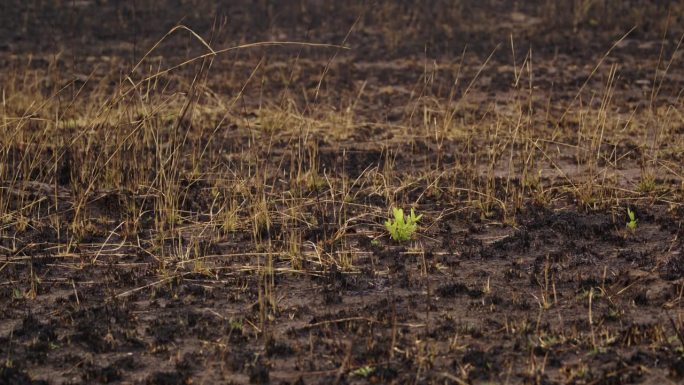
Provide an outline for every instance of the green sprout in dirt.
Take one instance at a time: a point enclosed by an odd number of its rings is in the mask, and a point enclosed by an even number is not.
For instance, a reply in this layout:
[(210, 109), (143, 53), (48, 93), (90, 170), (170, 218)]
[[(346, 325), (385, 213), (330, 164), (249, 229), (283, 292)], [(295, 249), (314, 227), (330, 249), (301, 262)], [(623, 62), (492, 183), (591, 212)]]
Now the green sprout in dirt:
[(627, 212), (629, 220), (630, 221), (626, 223), (627, 229), (628, 227), (631, 231), (635, 231), (637, 227), (637, 220), (635, 217), (635, 213), (629, 208), (627, 208)]
[(373, 374), (375, 372), (375, 368), (371, 366), (364, 366), (362, 367), (357, 369), (352, 372), (352, 374), (357, 376), (366, 378)]
[(423, 214), (416, 216), (414, 210), (412, 209), (409, 217), (405, 217), (402, 209), (398, 208), (393, 208), (394, 219), (388, 219), (384, 224), (392, 239), (396, 241), (406, 241), (411, 239), (411, 237), (417, 228), (417, 223), (421, 218)]

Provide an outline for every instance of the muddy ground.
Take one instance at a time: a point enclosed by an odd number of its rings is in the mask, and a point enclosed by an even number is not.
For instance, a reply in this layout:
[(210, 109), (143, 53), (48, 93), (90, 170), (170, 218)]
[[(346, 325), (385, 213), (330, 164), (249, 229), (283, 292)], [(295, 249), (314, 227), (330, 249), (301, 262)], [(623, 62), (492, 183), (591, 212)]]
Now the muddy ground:
[[(603, 1), (324, 2), (320, 1), (3, 1), (0, 5), (0, 86), (3, 91), (0, 214), (0, 384), (576, 384), (681, 383), (684, 379), (684, 112), (681, 43), (684, 8), (679, 2)], [(424, 214), (412, 241), (392, 241), (382, 224), (396, 206)], [(287, 42), (220, 51), (252, 42)], [(636, 227), (628, 227), (627, 207), (635, 213)], [(154, 47), (177, 24), (189, 27), (176, 30)]]

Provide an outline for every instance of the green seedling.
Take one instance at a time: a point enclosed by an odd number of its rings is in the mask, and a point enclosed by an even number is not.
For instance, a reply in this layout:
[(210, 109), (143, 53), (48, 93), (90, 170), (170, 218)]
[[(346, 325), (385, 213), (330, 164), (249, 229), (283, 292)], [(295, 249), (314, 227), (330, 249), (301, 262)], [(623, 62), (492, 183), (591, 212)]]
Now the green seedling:
[(627, 212), (629, 220), (630, 221), (626, 223), (627, 229), (628, 227), (631, 231), (635, 231), (637, 227), (637, 220), (635, 217), (635, 213), (629, 208), (627, 208)]
[(241, 332), (243, 329), (243, 323), (239, 320), (235, 320), (231, 319), (229, 322), (229, 326), (231, 331), (237, 331)]
[(362, 367), (357, 369), (352, 372), (353, 375), (366, 378), (373, 374), (375, 372), (375, 368), (371, 366), (364, 366)]
[(411, 237), (417, 228), (417, 223), (421, 218), (423, 214), (416, 216), (414, 210), (412, 209), (409, 217), (405, 217), (402, 209), (398, 208), (393, 208), (394, 219), (388, 219), (384, 224), (392, 239), (396, 241), (406, 241), (411, 239)]

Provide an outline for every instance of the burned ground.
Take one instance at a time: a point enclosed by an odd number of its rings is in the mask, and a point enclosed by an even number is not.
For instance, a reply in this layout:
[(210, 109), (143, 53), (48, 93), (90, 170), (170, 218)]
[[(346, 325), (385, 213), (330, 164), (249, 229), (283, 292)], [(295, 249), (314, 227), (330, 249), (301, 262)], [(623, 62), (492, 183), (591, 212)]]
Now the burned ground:
[[(684, 377), (684, 191), (681, 39), (684, 8), (679, 3), (636, 1), (460, 1), (397, 2), (241, 1), (164, 1), (7, 1), (0, 3), (0, 85), (2, 92), (0, 160), (0, 384), (307, 384), (420, 383), (449, 384), (509, 383), (564, 384), (680, 383)], [(413, 240), (401, 243), (390, 239), (383, 225), (395, 206), (424, 214)], [(628, 228), (627, 207), (636, 214), (636, 227)]]

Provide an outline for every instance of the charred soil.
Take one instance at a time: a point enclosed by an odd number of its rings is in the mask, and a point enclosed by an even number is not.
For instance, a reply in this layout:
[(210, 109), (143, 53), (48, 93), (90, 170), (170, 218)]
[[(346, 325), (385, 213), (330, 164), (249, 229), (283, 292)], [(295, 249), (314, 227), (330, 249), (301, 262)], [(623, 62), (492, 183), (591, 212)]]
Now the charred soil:
[[(684, 379), (684, 112), (681, 43), (684, 7), (676, 2), (614, 1), (447, 2), (199, 1), (3, 1), (0, 7), (0, 128), (0, 384), (480, 384), (574, 384), (681, 383)], [(411, 242), (391, 241), (383, 225), (395, 206), (424, 215)], [(627, 207), (635, 214), (635, 226), (628, 227)]]

